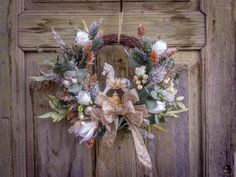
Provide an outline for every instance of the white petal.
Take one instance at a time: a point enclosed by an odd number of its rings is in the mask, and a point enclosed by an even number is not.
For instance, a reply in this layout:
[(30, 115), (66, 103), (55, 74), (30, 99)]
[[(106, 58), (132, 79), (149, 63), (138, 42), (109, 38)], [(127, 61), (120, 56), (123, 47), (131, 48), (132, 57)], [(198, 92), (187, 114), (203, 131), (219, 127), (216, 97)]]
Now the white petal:
[(96, 127), (95, 127), (89, 131), (86, 135), (87, 136), (83, 136), (85, 137), (80, 141), (80, 144), (89, 140), (93, 135), (96, 129)]
[(90, 122), (84, 123), (86, 124), (81, 127), (75, 130), (74, 133), (78, 136), (79, 135), (80, 136), (85, 133), (89, 131), (91, 129), (97, 126), (97, 122), (93, 121), (94, 122)]

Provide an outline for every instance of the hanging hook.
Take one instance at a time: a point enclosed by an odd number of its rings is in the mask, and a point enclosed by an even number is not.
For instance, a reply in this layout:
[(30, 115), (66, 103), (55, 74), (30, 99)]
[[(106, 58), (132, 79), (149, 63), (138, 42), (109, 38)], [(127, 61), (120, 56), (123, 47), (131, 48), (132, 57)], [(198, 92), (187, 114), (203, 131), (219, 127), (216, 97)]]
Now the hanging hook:
[(120, 43), (120, 37), (122, 28), (123, 18), (123, 0), (120, 0), (120, 6), (119, 19), (119, 23), (118, 38), (118, 43)]
[(123, 12), (123, 0), (120, 0), (120, 12)]

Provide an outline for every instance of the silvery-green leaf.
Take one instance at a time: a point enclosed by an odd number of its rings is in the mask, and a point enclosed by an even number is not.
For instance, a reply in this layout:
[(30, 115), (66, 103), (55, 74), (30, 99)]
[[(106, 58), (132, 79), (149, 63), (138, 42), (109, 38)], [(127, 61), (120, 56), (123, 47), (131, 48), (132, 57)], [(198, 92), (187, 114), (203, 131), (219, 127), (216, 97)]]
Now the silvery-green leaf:
[(158, 99), (157, 95), (157, 91), (156, 90), (152, 90), (150, 93), (151, 95), (154, 99)]
[(64, 74), (64, 78), (67, 79), (73, 79), (71, 78), (76, 77), (76, 71), (66, 71)]
[(186, 106), (181, 102), (177, 102), (177, 104), (180, 108), (184, 110), (185, 108), (186, 110)]
[(60, 113), (53, 112), (51, 115), (51, 116), (53, 120), (53, 122), (58, 122), (64, 118), (66, 117), (66, 113), (65, 112), (60, 114)]
[(88, 79), (88, 74), (87, 70), (83, 69), (78, 69), (80, 70), (76, 71), (76, 77), (78, 80), (83, 82)]
[(50, 118), (53, 112), (49, 112), (47, 113), (46, 113), (40, 116), (37, 117), (39, 118)]
[(32, 79), (34, 81), (41, 81), (48, 80), (46, 77), (42, 76), (32, 76), (28, 78)]
[(68, 88), (68, 91), (75, 94), (79, 92), (80, 90), (81, 92), (82, 86), (78, 84), (73, 84), (72, 86)]
[(177, 101), (182, 101), (184, 98), (184, 96), (179, 96), (177, 97), (176, 98)]
[(147, 99), (145, 103), (148, 109), (155, 109), (157, 105), (156, 101), (152, 99)]
[(50, 95), (48, 96), (49, 100), (49, 105), (51, 108), (52, 109), (56, 111), (58, 110), (57, 106), (59, 102), (59, 99), (57, 97)]
[(166, 130), (162, 127), (161, 126), (156, 124), (153, 124), (151, 125), (161, 131), (166, 133)]
[(160, 120), (158, 115), (156, 114), (155, 113), (154, 120), (155, 118), (155, 123), (158, 124), (160, 124)]

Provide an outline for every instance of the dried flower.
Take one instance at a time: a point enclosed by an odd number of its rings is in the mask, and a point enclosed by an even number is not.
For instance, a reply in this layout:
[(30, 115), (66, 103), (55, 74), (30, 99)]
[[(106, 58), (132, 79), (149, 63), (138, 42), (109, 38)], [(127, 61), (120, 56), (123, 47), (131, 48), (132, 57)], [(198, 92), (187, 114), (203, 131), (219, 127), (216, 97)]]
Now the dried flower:
[(138, 28), (138, 37), (142, 38), (145, 34), (145, 29), (144, 25), (140, 24)]
[(70, 111), (67, 116), (67, 119), (70, 120), (77, 117), (78, 116), (78, 112), (72, 111)]
[(175, 54), (177, 51), (177, 49), (175, 48), (171, 48), (167, 49), (164, 53), (161, 54), (161, 58), (168, 58)]
[(87, 143), (88, 147), (92, 147), (94, 144), (94, 138), (90, 138), (86, 143)]
[(93, 52), (88, 52), (87, 55), (87, 63), (93, 63), (91, 62), (95, 59), (94, 54)]
[(152, 63), (152, 64), (156, 64), (158, 61), (158, 53), (154, 50), (152, 50), (150, 57), (150, 59)]
[(92, 49), (92, 42), (90, 41), (88, 42), (87, 42), (83, 49), (85, 51), (83, 52), (87, 52), (86, 53), (91, 51)]

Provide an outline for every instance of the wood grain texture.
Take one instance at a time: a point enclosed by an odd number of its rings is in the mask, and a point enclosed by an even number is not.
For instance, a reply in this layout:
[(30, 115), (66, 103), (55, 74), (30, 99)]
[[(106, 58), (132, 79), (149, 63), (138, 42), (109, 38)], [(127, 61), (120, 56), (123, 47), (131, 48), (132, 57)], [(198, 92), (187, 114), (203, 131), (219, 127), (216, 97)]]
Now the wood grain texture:
[(203, 2), (202, 10), (206, 13), (207, 29), (207, 44), (203, 51), (204, 83), (204, 93), (203, 97), (205, 100), (205, 133), (205, 176), (210, 177), (233, 176), (233, 167), (235, 163), (233, 160), (233, 153), (235, 150), (235, 142), (236, 126), (235, 122), (236, 112), (236, 82), (235, 37), (235, 26), (236, 22), (234, 17), (235, 9), (235, 0), (209, 0)]
[[(94, 151), (93, 148), (88, 148), (86, 144), (80, 145), (78, 139), (68, 133), (68, 130), (71, 125), (67, 120), (53, 124), (51, 120), (37, 118), (37, 116), (50, 111), (47, 102), (46, 96), (49, 94), (54, 95), (56, 90), (43, 84), (32, 83), (29, 78), (26, 78), (27, 99), (26, 114), (27, 136), (26, 134), (27, 142), (27, 176), (32, 176), (43, 177), (47, 176), (54, 177), (63, 177), (67, 176), (74, 177), (92, 177), (94, 172), (94, 162), (93, 155)], [(26, 68), (26, 77), (37, 75), (44, 59), (43, 55), (35, 53), (28, 53), (26, 56), (26, 66), (30, 66)], [(50, 52), (49, 55), (54, 56)]]
[[(162, 13), (140, 14), (124, 14), (124, 16), (122, 32), (131, 35), (136, 35), (137, 27), (139, 23), (143, 23), (146, 27), (148, 29), (147, 36), (164, 39), (172, 46), (176, 46), (180, 48), (189, 48), (200, 49), (205, 43), (205, 22), (204, 17), (201, 13), (197, 12), (191, 13), (180, 13), (166, 14)], [(63, 38), (67, 41), (71, 41), (73, 33), (72, 27), (68, 23), (73, 23), (77, 25), (81, 24), (81, 19), (83, 19), (89, 23), (95, 19), (103, 18), (103, 29), (104, 33), (117, 33), (118, 27), (118, 16), (113, 14), (107, 13), (103, 15), (101, 14), (89, 14), (85, 16), (81, 14), (45, 14), (29, 14), (25, 13), (20, 16), (19, 21), (19, 43), (20, 47), (25, 48), (35, 48), (39, 46), (44, 47), (54, 47), (57, 45), (51, 35), (51, 27), (55, 27), (55, 28)]]
[(11, 127), (10, 98), (10, 87), (11, 89), (10, 80), (10, 74), (9, 47), (10, 37), (9, 35), (10, 31), (9, 27), (10, 9), (10, 2), (8, 1), (1, 0), (0, 3), (1, 4), (0, 9), (0, 44), (0, 92), (1, 90), (0, 97), (0, 152), (0, 173), (2, 177), (12, 177), (12, 167), (11, 169), (12, 164), (11, 143)]
[(9, 51), (10, 55), (9, 62), (10, 60), (10, 71), (11, 93), (11, 116), (12, 126), (11, 130), (12, 138), (11, 142), (12, 142), (11, 146), (12, 154), (12, 164), (11, 168), (13, 177), (26, 177), (26, 150), (25, 141), (26, 143), (25, 134), (25, 128), (26, 130), (25, 123), (25, 63), (24, 54), (21, 49), (18, 48), (18, 34), (17, 30), (18, 26), (18, 15), (23, 12), (24, 6), (23, 8), (24, 0), (19, 0), (17, 1), (11, 1), (11, 10), (10, 12), (11, 16), (9, 22), (11, 30), (9, 42), (10, 42), (10, 47)]
[(155, 137), (154, 141), (150, 141), (148, 144), (149, 148), (149, 153), (153, 155), (151, 155), (153, 164), (154, 164), (153, 176), (168, 177), (197, 177), (201, 176), (201, 148), (200, 144), (201, 136), (200, 126), (201, 124), (201, 116), (199, 112), (200, 106), (200, 89), (199, 76), (200, 56), (198, 52), (180, 52), (176, 54), (177, 63), (180, 65), (187, 64), (189, 70), (181, 75), (180, 82), (179, 80), (180, 85), (176, 85), (179, 91), (177, 95), (181, 95), (185, 96), (185, 104), (189, 107), (189, 112), (181, 114), (178, 119), (168, 120), (163, 126), (167, 129), (167, 133), (160, 132), (155, 130), (153, 130)]
[[(120, 2), (120, 0), (33, 0), (33, 2), (40, 2), (38, 3), (43, 2), (52, 3), (65, 2), (63, 3), (74, 2), (78, 3), (85, 2), (91, 2), (89, 3), (95, 2), (99, 2), (103, 1), (104, 3), (104, 1), (113, 2)], [(154, 1), (165, 2), (169, 1), (170, 2), (174, 2), (187, 1), (191, 1), (189, 0), (145, 0), (148, 1)], [(124, 4), (126, 2), (132, 1), (134, 0), (124, 0)], [(140, 1), (145, 1), (143, 0), (136, 0), (137, 2)]]
[[(32, 3), (31, 0), (27, 0), (27, 6), (26, 4), (27, 11), (31, 11), (33, 12), (37, 11), (52, 12), (83, 12), (87, 13), (94, 12), (102, 12), (102, 13), (106, 12), (110, 12), (114, 13), (119, 11), (119, 2), (114, 2), (108, 1), (106, 2), (102, 1), (102, 2), (98, 1), (91, 3), (49, 3)], [(124, 6), (123, 8), (124, 12), (142, 13), (153, 12), (166, 12), (170, 13), (177, 12), (181, 12), (197, 11), (199, 8), (199, 1), (197, 0), (192, 0), (190, 1), (171, 2), (169, 1), (164, 2), (152, 1), (151, 2), (147, 1), (144, 2), (140, 1), (125, 2)]]

